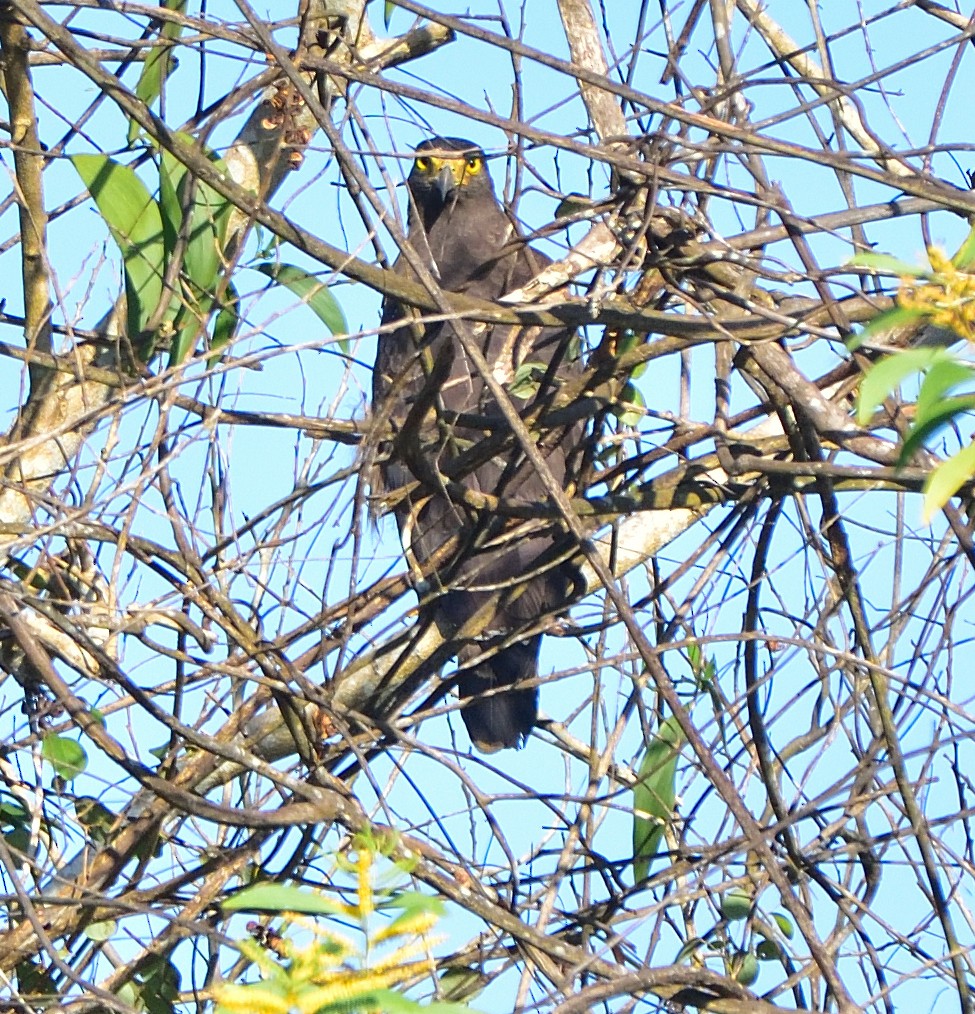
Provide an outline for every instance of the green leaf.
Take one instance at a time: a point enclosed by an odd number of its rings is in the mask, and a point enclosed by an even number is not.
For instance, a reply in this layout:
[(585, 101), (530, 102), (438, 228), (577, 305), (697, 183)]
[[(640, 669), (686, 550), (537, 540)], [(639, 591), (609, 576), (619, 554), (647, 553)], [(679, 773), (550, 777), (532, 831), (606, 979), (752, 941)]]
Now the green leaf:
[(54, 733), (48, 733), (43, 736), (42, 747), (42, 756), (52, 765), (57, 775), (69, 782), (86, 770), (88, 762), (87, 754), (81, 745), (77, 742)]
[(759, 966), (755, 955), (750, 952), (744, 952), (736, 955), (732, 961), (730, 970), (736, 980), (743, 986), (751, 986), (756, 980), (759, 973)]
[(2, 799), (0, 802), (0, 825), (7, 824), (14, 826), (22, 825), (29, 822), (29, 815), (27, 810), (18, 800), (12, 799)]
[(278, 912), (287, 911), (313, 915), (345, 915), (344, 905), (313, 892), (285, 884), (263, 883), (246, 888), (223, 900), (220, 906), (226, 911), (263, 911)]
[(98, 844), (105, 844), (109, 839), (109, 835), (117, 820), (117, 815), (107, 808), (92, 796), (79, 796), (74, 799), (74, 808), (76, 816), (91, 840)]
[(525, 361), (518, 366), (514, 376), (508, 387), (508, 391), (511, 396), (521, 399), (527, 399), (536, 395), (539, 389), (540, 383), (545, 374), (546, 367), (544, 363), (539, 361)]
[(325, 325), (333, 335), (347, 333), (348, 328), (343, 312), (328, 287), (311, 274), (294, 265), (266, 262), (256, 265), (256, 269), (276, 283), (287, 288), (304, 301)]
[(922, 310), (905, 308), (897, 306), (892, 309), (879, 314), (874, 318), (858, 332), (847, 339), (846, 345), (852, 352), (859, 348), (868, 340), (879, 334), (885, 334), (896, 329), (913, 325), (924, 319), (925, 314)]
[[(162, 222), (158, 206), (134, 171), (104, 155), (74, 155), (71, 160), (93, 198), (100, 213), (121, 251), (125, 272), (129, 336), (132, 341), (143, 332), (150, 318), (155, 312), (162, 296), (165, 255)], [(143, 351), (149, 356), (152, 351), (151, 347)]]
[(439, 977), (440, 992), (447, 1001), (457, 1001), (473, 999), (483, 991), (489, 980), (482, 972), (478, 966), (468, 967), (459, 967), (455, 966), (446, 969)]
[(944, 506), (960, 487), (970, 480), (975, 472), (975, 444), (970, 444), (939, 465), (927, 478), (923, 490), (924, 495), (922, 517), (923, 523), (929, 524), (934, 514)]
[(909, 460), (915, 452), (940, 430), (960, 416), (970, 413), (975, 407), (975, 394), (966, 396), (949, 397), (934, 405), (927, 408), (924, 419), (915, 421), (915, 425), (909, 431), (900, 452), (898, 464), (903, 464)]
[[(162, 45), (154, 48), (148, 53), (135, 90), (136, 95), (148, 108), (160, 96), (164, 83), (176, 65), (172, 46)], [(159, 34), (160, 40), (176, 41), (183, 31), (183, 26), (177, 23), (167, 21), (162, 24)], [(181, 12), (185, 11), (186, 0), (162, 0), (161, 6), (170, 10)], [(129, 122), (128, 143), (132, 144), (141, 129), (138, 123), (134, 120)]]
[(2, 836), (9, 848), (19, 855), (26, 856), (32, 855), (31, 840), (31, 835), (29, 826), (25, 824), (23, 825), (15, 825), (8, 830), (2, 831)]
[(846, 344), (851, 351), (858, 349), (867, 341), (878, 335), (885, 335), (897, 329), (915, 325), (926, 317), (924, 310), (896, 306), (877, 315), (864, 326), (858, 332), (847, 339)]
[(789, 940), (793, 939), (794, 935), (795, 929), (790, 917), (781, 912), (773, 913), (772, 918), (783, 935)]
[(934, 362), (927, 370), (917, 399), (915, 423), (922, 426), (933, 412), (937, 410), (946, 393), (964, 383), (971, 383), (975, 378), (975, 368), (953, 357), (949, 356)]
[(554, 214), (555, 220), (571, 217), (585, 212), (597, 206), (598, 202), (587, 195), (576, 192), (572, 192), (565, 195), (556, 207)]
[(753, 902), (752, 895), (743, 889), (735, 888), (724, 893), (721, 899), (720, 907), (723, 917), (729, 921), (737, 921), (747, 918), (752, 910)]
[(971, 229), (969, 233), (962, 245), (953, 257), (952, 262), (957, 269), (964, 271), (975, 264), (975, 229)]
[(105, 921), (94, 922), (87, 925), (84, 930), (84, 935), (94, 942), (103, 942), (110, 939), (115, 933), (117, 929), (117, 922), (114, 920), (103, 920)]
[(616, 412), (618, 419), (622, 425), (630, 427), (636, 426), (645, 417), (646, 402), (640, 390), (631, 382), (627, 382), (620, 393), (619, 401), (624, 404), (620, 405), (621, 410)]
[(846, 262), (846, 267), (857, 269), (865, 269), (880, 274), (892, 275), (898, 277), (922, 277), (930, 273), (930, 267), (913, 265), (886, 254), (869, 252), (858, 254)]
[(691, 957), (700, 950), (707, 945), (707, 941), (701, 937), (693, 937), (683, 945), (674, 960), (674, 964), (679, 964), (683, 961)]
[(228, 284), (224, 298), (224, 303), (216, 317), (210, 342), (210, 355), (207, 360), (208, 366), (212, 368), (222, 357), (222, 350), (230, 344), (236, 334), (240, 323), (239, 310), (239, 296), (237, 290), (232, 284)]
[(390, 0), (385, 0), (384, 7), (384, 26), (387, 31), (389, 28), (393, 12), (396, 8), (396, 4)]
[(638, 780), (634, 788), (633, 862), (635, 883), (639, 883), (647, 877), (649, 868), (659, 849), (665, 826), (672, 820), (676, 797), (676, 775), (677, 761), (684, 736), (675, 717), (671, 716), (663, 722), (647, 747), (637, 773)]
[[(395, 991), (384, 989), (380, 989), (363, 996), (356, 1010), (379, 1010), (386, 1014), (472, 1014), (471, 1008), (464, 1004), (444, 1002), (435, 1002), (422, 1005)], [(347, 1011), (347, 1006), (330, 1005), (326, 1010)]]
[(443, 916), (446, 910), (443, 902), (440, 898), (414, 891), (402, 891), (382, 903), (381, 908), (400, 910), (403, 914), (395, 920), (394, 924), (402, 918), (411, 918), (420, 913), (431, 913), (438, 916)]
[(866, 425), (870, 420), (874, 412), (889, 394), (897, 388), (903, 380), (912, 375), (928, 368), (940, 359), (950, 358), (951, 354), (944, 349), (923, 348), (902, 351), (887, 357), (876, 363), (865, 375), (861, 383), (858, 401), (857, 420), (860, 425)]
[(170, 345), (169, 366), (181, 365), (194, 350), (205, 327), (212, 300), (203, 297), (193, 303), (188, 298), (179, 309), (173, 322), (173, 337)]
[[(205, 182), (194, 178), (176, 158), (167, 151), (162, 151), (160, 175), (162, 196), (162, 181), (167, 179), (164, 209), (167, 220), (167, 229), (176, 238), (185, 220), (189, 221), (182, 269), (187, 279), (201, 292), (211, 293), (220, 271), (232, 205)], [(229, 174), (225, 164), (211, 152), (207, 151), (207, 158), (225, 175)], [(189, 142), (193, 141), (189, 136), (181, 135)]]
[(178, 1001), (181, 982), (180, 974), (169, 960), (160, 955), (149, 959), (140, 972), (142, 1001), (148, 1014), (172, 1014)]

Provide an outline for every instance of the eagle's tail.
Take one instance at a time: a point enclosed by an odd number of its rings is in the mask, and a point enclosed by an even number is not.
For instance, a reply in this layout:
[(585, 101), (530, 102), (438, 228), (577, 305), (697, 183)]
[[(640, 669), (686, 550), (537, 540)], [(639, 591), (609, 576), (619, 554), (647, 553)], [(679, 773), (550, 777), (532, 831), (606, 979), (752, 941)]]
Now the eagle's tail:
[[(538, 687), (533, 686), (509, 690), (502, 689), (537, 677), (541, 636), (535, 636), (506, 648), (460, 673), (457, 686), (463, 701), (462, 716), (472, 742), (480, 752), (492, 753), (505, 748), (520, 747), (537, 721)], [(460, 652), (462, 664), (465, 652)]]

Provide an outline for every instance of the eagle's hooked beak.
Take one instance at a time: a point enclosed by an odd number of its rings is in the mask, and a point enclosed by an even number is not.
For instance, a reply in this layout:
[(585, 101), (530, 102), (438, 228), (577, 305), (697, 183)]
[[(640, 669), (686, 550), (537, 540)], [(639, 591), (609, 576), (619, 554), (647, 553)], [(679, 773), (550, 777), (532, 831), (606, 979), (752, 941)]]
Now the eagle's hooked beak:
[(449, 164), (444, 164), (441, 167), (434, 181), (434, 187), (440, 198), (442, 203), (445, 204), (450, 193), (456, 188), (457, 184), (454, 172)]

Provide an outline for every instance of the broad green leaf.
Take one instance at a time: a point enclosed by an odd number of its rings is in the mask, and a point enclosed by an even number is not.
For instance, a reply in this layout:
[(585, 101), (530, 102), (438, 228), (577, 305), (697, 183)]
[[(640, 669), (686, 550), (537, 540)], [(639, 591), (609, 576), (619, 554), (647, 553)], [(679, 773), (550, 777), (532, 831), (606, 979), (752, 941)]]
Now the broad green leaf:
[(162, 222), (158, 206), (134, 171), (104, 155), (74, 155), (71, 160), (89, 191), (121, 252), (125, 271), (129, 336), (133, 340), (144, 330), (148, 321), (156, 310), (162, 294), (165, 257)]
[(227, 898), (220, 905), (226, 911), (265, 911), (278, 912), (287, 911), (308, 914), (343, 915), (347, 913), (344, 905), (314, 892), (285, 884), (261, 883), (244, 889)]
[(132, 980), (123, 983), (116, 992), (116, 997), (121, 1001), (130, 1007), (137, 1010), (142, 1007), (140, 988), (138, 984)]
[(169, 960), (161, 955), (149, 959), (143, 966), (139, 976), (142, 983), (142, 999), (148, 1014), (172, 1014), (178, 1001), (181, 982), (180, 974)]
[[(638, 425), (645, 415), (646, 403), (641, 391), (631, 382), (627, 382), (621, 392), (619, 400), (622, 403), (617, 413), (620, 423), (624, 426), (632, 427)], [(635, 407), (623, 407), (625, 406), (637, 406)]]
[(946, 394), (957, 386), (975, 381), (975, 368), (953, 357), (945, 357), (932, 364), (927, 370), (918, 395), (915, 420), (915, 425), (924, 425), (933, 413), (937, 411)]
[(0, 824), (20, 825), (29, 822), (29, 815), (27, 810), (18, 800), (12, 799), (4, 799), (0, 801)]
[(728, 921), (739, 921), (748, 917), (752, 909), (753, 901), (752, 895), (739, 887), (725, 892), (722, 896), (720, 906), (722, 914)]
[(112, 938), (117, 930), (117, 922), (113, 920), (103, 920), (105, 921), (94, 922), (87, 925), (84, 930), (84, 934), (91, 940), (95, 942), (103, 942)]
[(9, 848), (19, 855), (27, 856), (32, 854), (30, 828), (26, 825), (16, 825), (2, 832), (2, 837)]
[(565, 195), (556, 207), (554, 214), (555, 220), (574, 216), (590, 210), (598, 203), (587, 195), (576, 192), (572, 192)]
[[(471, 1008), (464, 1004), (444, 1002), (435, 1002), (422, 1005), (397, 992), (385, 989), (373, 990), (367, 995), (363, 995), (363, 1002), (357, 1006), (356, 1010), (374, 1010), (381, 1011), (385, 1014), (473, 1014)], [(348, 1010), (348, 1006), (340, 1002), (329, 1006), (324, 1010), (339, 1012)]]
[(420, 913), (431, 913), (441, 917), (445, 912), (445, 907), (443, 902), (440, 898), (414, 891), (404, 891), (398, 893), (391, 898), (383, 902), (380, 907), (385, 910), (399, 910), (404, 914), (395, 920), (394, 925), (400, 918), (407, 917), (411, 918)]
[(90, 839), (99, 844), (105, 844), (109, 839), (109, 835), (117, 820), (117, 815), (107, 808), (92, 796), (79, 796), (74, 799), (74, 810), (79, 821), (84, 827)]
[[(164, 84), (170, 74), (175, 68), (174, 47), (165, 44), (153, 48), (147, 56), (135, 90), (136, 96), (147, 106), (151, 106), (160, 95)], [(177, 23), (167, 21), (162, 24), (159, 34), (160, 40), (164, 42), (178, 40), (184, 27)], [(187, 0), (162, 0), (161, 6), (173, 11), (184, 12)], [(130, 124), (128, 135), (128, 144), (132, 143), (138, 135), (141, 128), (134, 119)]]
[(685, 943), (681, 948), (674, 960), (674, 964), (678, 964), (694, 955), (698, 951), (707, 945), (707, 941), (701, 937), (694, 937)]
[(224, 303), (216, 317), (210, 342), (210, 355), (207, 360), (208, 366), (212, 368), (222, 358), (222, 351), (233, 339), (240, 324), (239, 309), (239, 296), (236, 289), (232, 284), (228, 284), (224, 297)]
[[(160, 203), (167, 243), (167, 252), (172, 256), (181, 231), (185, 232), (186, 244), (181, 267), (183, 276), (200, 292), (212, 295), (222, 264), (222, 253), (225, 245), (232, 205), (205, 182), (194, 179), (182, 163), (165, 149), (160, 155)], [(221, 172), (227, 173), (226, 165), (211, 152), (207, 151), (207, 156)], [(190, 144), (194, 140), (187, 135), (179, 135)], [(188, 222), (188, 227), (184, 230), (184, 222)]]
[(960, 270), (965, 270), (975, 264), (975, 229), (972, 229), (961, 246), (952, 259), (953, 265)]
[(472, 999), (483, 991), (489, 980), (477, 966), (471, 967), (461, 967), (453, 966), (445, 970), (439, 977), (440, 993), (449, 1001), (458, 1001)]
[(676, 797), (676, 774), (677, 760), (683, 740), (683, 734), (675, 717), (671, 716), (663, 722), (647, 747), (637, 773), (638, 781), (634, 787), (633, 862), (635, 883), (639, 883), (647, 877), (649, 868), (659, 849), (665, 826), (672, 820)]
[(975, 407), (975, 395), (945, 398), (937, 404), (928, 407), (923, 421), (918, 419), (907, 435), (899, 455), (899, 465), (909, 461), (913, 454), (936, 434), (941, 429), (960, 416), (970, 413)]
[(930, 267), (910, 264), (887, 254), (866, 252), (859, 254), (848, 260), (844, 266), (855, 269), (865, 269), (880, 274), (886, 274), (901, 277), (921, 277), (930, 273)]
[(921, 348), (896, 353), (877, 362), (865, 375), (861, 382), (857, 410), (857, 420), (860, 425), (866, 425), (870, 420), (874, 412), (889, 394), (897, 388), (904, 379), (929, 367), (940, 359), (950, 358), (950, 353), (943, 349)]
[(48, 733), (43, 736), (42, 747), (42, 755), (52, 766), (57, 774), (66, 781), (70, 781), (86, 770), (88, 762), (87, 754), (81, 745), (77, 742), (54, 733)]
[(173, 336), (170, 347), (169, 366), (180, 365), (195, 349), (205, 328), (212, 304), (212, 299), (202, 295), (194, 299), (184, 292), (184, 302), (177, 312), (173, 325)]
[(165, 240), (167, 260), (173, 255), (183, 218), (183, 212), (179, 194), (182, 181), (187, 171), (185, 166), (168, 151), (162, 150), (159, 157), (159, 174), (160, 184), (159, 203)]
[(975, 473), (975, 444), (970, 444), (942, 463), (928, 476), (923, 489), (924, 498), (923, 503), (922, 519), (925, 524), (929, 524), (934, 514), (944, 506), (960, 487), (972, 478)]
[(858, 332), (846, 340), (846, 347), (852, 351), (859, 349), (865, 342), (879, 334), (884, 334), (899, 328), (916, 324), (925, 318), (924, 311), (896, 306), (890, 310), (881, 313), (876, 316)]
[(276, 283), (286, 287), (305, 302), (326, 326), (333, 335), (347, 333), (348, 328), (343, 312), (328, 287), (311, 274), (294, 265), (266, 262), (256, 265), (256, 269)]
[(522, 399), (528, 399), (535, 396), (539, 389), (540, 383), (545, 374), (546, 368), (545, 363), (538, 361), (525, 361), (518, 366), (511, 382), (508, 386), (508, 391), (511, 396)]
[(759, 966), (755, 955), (750, 952), (738, 953), (731, 962), (730, 970), (736, 980), (743, 986), (751, 986), (756, 980), (759, 973)]

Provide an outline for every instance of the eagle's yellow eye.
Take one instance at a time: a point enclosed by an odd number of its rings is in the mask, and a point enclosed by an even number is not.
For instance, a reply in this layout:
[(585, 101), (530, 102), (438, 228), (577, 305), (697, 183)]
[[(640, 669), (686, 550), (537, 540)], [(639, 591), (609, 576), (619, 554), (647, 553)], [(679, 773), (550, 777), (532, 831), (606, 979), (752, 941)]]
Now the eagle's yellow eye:
[(423, 172), (428, 172), (431, 167), (431, 159), (424, 157), (420, 157), (415, 160), (415, 166), (418, 171)]
[(477, 156), (470, 156), (466, 161), (466, 173), (473, 175), (479, 173), (482, 168), (482, 160)]

